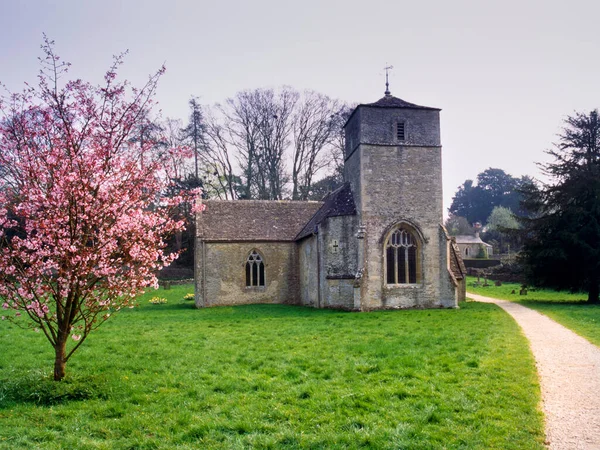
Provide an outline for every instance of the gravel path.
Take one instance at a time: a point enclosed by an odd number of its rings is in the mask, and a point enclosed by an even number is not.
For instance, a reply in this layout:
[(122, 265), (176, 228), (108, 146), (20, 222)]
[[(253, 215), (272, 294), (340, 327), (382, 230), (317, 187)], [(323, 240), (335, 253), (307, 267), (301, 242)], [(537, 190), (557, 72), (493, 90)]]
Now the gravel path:
[(467, 297), (477, 301), (497, 304), (511, 315), (521, 327), (525, 335), (529, 339), (536, 363), (541, 385), (543, 408), (546, 420), (546, 439), (550, 449), (557, 450), (600, 449), (600, 349), (583, 338), (540, 313), (515, 303), (467, 293)]

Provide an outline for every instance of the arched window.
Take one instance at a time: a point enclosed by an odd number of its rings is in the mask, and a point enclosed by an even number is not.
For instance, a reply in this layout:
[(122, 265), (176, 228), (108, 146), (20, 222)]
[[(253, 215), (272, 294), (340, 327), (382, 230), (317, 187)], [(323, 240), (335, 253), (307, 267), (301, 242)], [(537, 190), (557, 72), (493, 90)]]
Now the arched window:
[(386, 278), (387, 284), (414, 284), (420, 281), (420, 264), (418, 251), (419, 249), (418, 241), (413, 232), (405, 228), (401, 227), (391, 233), (387, 240), (385, 248), (386, 254)]
[(265, 268), (264, 263), (259, 253), (254, 249), (249, 255), (245, 264), (246, 282), (246, 287), (254, 287), (265, 286)]

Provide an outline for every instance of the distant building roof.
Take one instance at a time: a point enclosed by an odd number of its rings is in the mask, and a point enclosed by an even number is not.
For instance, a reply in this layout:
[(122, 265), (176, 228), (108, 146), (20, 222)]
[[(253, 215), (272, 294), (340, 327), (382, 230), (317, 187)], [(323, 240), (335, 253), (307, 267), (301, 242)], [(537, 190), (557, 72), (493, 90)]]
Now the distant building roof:
[(206, 241), (293, 241), (299, 232), (323, 204), (322, 202), (292, 201), (240, 200), (231, 201), (215, 200), (205, 200), (206, 210), (199, 214), (198, 229), (198, 236)]
[(456, 235), (455, 238), (457, 244), (482, 244), (486, 246), (490, 246), (491, 248), (491, 245), (481, 240), (482, 239), (478, 236), (470, 235)]
[(349, 183), (346, 183), (331, 193), (323, 199), (323, 205), (297, 235), (296, 240), (302, 239), (313, 233), (318, 225), (324, 220), (329, 217), (341, 216), (356, 215), (356, 209), (350, 185)]

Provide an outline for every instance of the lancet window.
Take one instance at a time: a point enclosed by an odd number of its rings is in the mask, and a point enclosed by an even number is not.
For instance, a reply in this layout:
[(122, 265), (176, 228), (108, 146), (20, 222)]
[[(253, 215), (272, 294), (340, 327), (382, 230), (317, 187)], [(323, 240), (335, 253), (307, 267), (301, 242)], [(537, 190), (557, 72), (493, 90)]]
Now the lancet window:
[(265, 286), (265, 267), (264, 262), (260, 254), (254, 249), (249, 255), (246, 262), (245, 266), (246, 284), (247, 287), (256, 287)]

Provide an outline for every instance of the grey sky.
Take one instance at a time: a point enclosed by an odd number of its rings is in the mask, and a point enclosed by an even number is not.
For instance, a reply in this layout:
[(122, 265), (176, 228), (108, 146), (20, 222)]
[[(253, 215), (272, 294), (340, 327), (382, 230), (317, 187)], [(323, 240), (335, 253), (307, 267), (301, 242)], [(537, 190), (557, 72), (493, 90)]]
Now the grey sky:
[(20, 90), (23, 81), (35, 82), (43, 32), (56, 41), (56, 52), (73, 64), (71, 76), (99, 82), (113, 55), (127, 49), (131, 51), (120, 74), (138, 85), (165, 61), (168, 69), (159, 87), (158, 98), (165, 117), (186, 119), (189, 95), (198, 95), (205, 104), (220, 102), (242, 89), (288, 85), (298, 89), (312, 89), (349, 102), (373, 102), (384, 94), (384, 63), (395, 65), (390, 77), (391, 94), (414, 103), (442, 108), (442, 137), (444, 160), (444, 204), (447, 209), (458, 185), (489, 167), (498, 167), (515, 176), (525, 175), (540, 176), (534, 162), (547, 160), (543, 152), (551, 146), (565, 116), (575, 111), (588, 111), (599, 107), (600, 35), (597, 30), (600, 2), (594, 0), (502, 1), (313, 1), (210, 1), (32, 1), (0, 0), (0, 80), (12, 90)]

